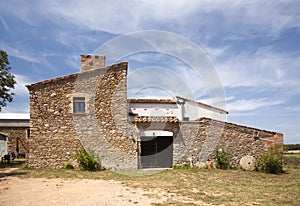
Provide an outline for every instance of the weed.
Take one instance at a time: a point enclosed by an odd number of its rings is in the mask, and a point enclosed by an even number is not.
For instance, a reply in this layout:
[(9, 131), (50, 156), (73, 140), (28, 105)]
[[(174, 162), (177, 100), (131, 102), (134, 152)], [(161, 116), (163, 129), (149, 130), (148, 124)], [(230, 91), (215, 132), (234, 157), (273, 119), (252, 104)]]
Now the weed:
[(221, 169), (228, 169), (230, 160), (230, 158), (225, 152), (223, 149), (219, 149), (217, 150), (216, 151), (216, 168)]
[(87, 170), (92, 171), (96, 170), (97, 160), (93, 151), (89, 150), (86, 151), (86, 150), (82, 147), (78, 149), (75, 154), (75, 158), (78, 163), (80, 168), (84, 170)]
[(63, 168), (66, 169), (74, 169), (74, 166), (71, 164), (73, 163), (67, 162), (65, 163)]

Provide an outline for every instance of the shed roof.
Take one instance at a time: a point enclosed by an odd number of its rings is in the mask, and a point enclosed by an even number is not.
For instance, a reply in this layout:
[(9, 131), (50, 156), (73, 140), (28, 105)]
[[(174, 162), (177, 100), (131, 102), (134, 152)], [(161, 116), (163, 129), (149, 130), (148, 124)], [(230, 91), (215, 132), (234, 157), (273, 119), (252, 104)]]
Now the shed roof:
[(128, 103), (141, 103), (156, 104), (176, 104), (176, 100), (174, 99), (128, 99)]
[(197, 101), (182, 97), (178, 96), (176, 96), (177, 99), (181, 99), (185, 101), (191, 102), (197, 104), (202, 107), (212, 110), (223, 113), (228, 114), (228, 111), (212, 106), (201, 102)]
[(0, 113), (0, 127), (16, 127), (29, 128), (30, 126), (30, 118), (28, 113)]
[(177, 117), (173, 116), (136, 116), (135, 115), (133, 123), (134, 122), (138, 123), (157, 122), (171, 122), (175, 123), (179, 122), (179, 119)]

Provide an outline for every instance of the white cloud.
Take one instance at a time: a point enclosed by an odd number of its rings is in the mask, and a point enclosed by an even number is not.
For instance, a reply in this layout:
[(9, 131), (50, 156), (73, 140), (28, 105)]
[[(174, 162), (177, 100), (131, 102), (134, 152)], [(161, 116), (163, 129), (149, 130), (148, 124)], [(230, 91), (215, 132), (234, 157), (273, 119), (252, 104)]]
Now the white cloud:
[(216, 67), (221, 80), (224, 87), (232, 88), (239, 87), (248, 87), (255, 88), (260, 91), (268, 91), (276, 89), (282, 89), (287, 91), (294, 90), (290, 92), (296, 92), (295, 88), (298, 88), (300, 84), (298, 80), (299, 75), (300, 75), (298, 67), (300, 63), (300, 58), (294, 58), (298, 55), (286, 53), (279, 53), (275, 52), (269, 47), (259, 49), (256, 53), (252, 53), (247, 51), (243, 51), (237, 55), (233, 55), (229, 58), (222, 62), (216, 63)]
[(17, 83), (15, 86), (15, 89), (12, 91), (14, 92), (16, 96), (23, 97), (28, 97), (29, 93), (27, 88), (24, 86), (32, 83), (32, 82), (28, 77), (23, 75), (17, 74), (13, 74), (15, 77), (15, 79)]
[(256, 109), (264, 107), (268, 107), (282, 104), (285, 102), (282, 100), (270, 100), (266, 98), (262, 98), (260, 99), (242, 99), (228, 103), (226, 105), (229, 112), (233, 112), (237, 111), (239, 112), (256, 110)]
[(223, 39), (232, 38), (239, 38), (242, 36), (248, 36), (256, 35), (260, 33), (266, 33), (271, 36), (275, 36), (286, 28), (296, 27), (300, 27), (300, 23), (298, 20), (300, 16), (296, 0), (292, 1), (230, 1), (219, 1), (215, 2), (207, 1), (188, 1), (183, 0), (175, 1), (171, 0), (151, 1), (123, 1), (119, 0), (111, 2), (95, 0), (85, 1), (76, 0), (68, 1), (34, 1), (30, 3), (18, 2), (18, 7), (15, 6), (16, 2), (11, 1), (4, 4), (2, 11), (11, 13), (31, 25), (36, 25), (49, 20), (63, 26), (69, 23), (78, 27), (85, 29), (105, 31), (113, 33), (124, 33), (147, 29), (155, 29), (164, 28), (179, 33), (189, 34), (191, 29), (196, 26), (208, 31), (207, 36), (211, 35), (210, 31), (226, 31), (227, 35)]

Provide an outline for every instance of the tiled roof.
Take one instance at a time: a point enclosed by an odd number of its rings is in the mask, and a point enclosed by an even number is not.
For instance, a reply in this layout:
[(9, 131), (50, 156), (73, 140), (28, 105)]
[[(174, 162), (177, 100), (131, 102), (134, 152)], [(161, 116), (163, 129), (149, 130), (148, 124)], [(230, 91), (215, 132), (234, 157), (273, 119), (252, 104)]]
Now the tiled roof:
[(157, 104), (176, 104), (176, 103), (175, 99), (128, 99), (128, 103), (142, 103)]
[(175, 123), (179, 122), (179, 119), (177, 117), (173, 116), (137, 116), (135, 117), (133, 122), (139, 123), (148, 122), (171, 122)]

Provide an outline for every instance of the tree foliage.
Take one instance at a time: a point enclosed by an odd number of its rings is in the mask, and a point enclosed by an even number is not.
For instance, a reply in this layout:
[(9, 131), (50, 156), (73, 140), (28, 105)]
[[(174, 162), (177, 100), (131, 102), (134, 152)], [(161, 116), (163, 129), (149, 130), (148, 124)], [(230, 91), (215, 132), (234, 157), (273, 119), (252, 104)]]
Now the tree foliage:
[(9, 90), (13, 89), (16, 83), (14, 75), (10, 73), (11, 68), (9, 64), (8, 56), (6, 52), (2, 50), (0, 50), (0, 112), (3, 107), (7, 106), (7, 102), (12, 102), (14, 93), (13, 93)]

